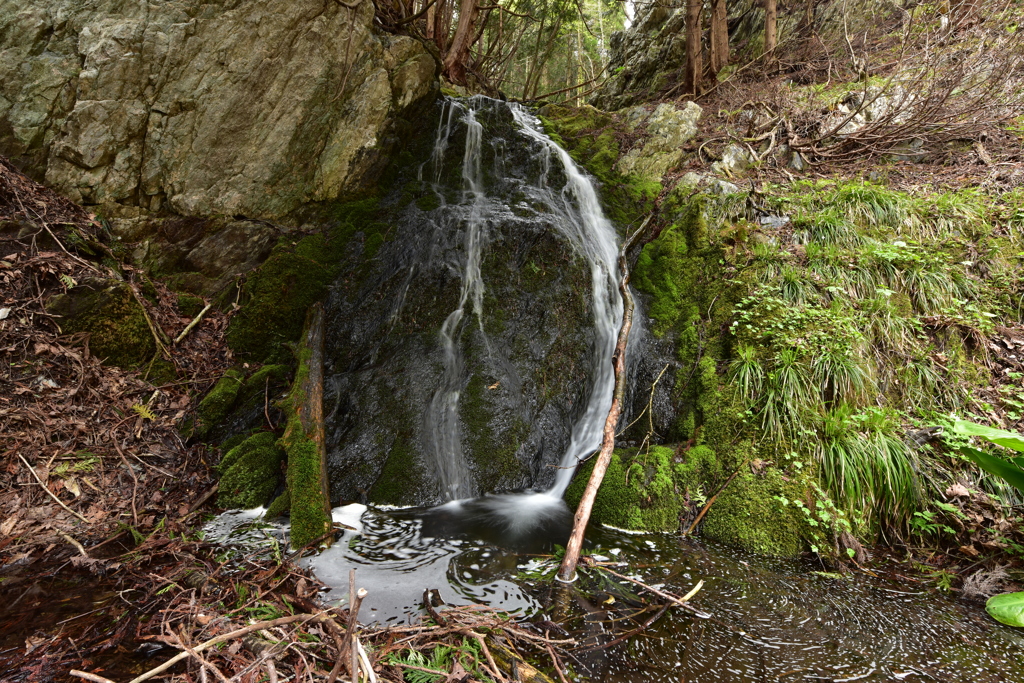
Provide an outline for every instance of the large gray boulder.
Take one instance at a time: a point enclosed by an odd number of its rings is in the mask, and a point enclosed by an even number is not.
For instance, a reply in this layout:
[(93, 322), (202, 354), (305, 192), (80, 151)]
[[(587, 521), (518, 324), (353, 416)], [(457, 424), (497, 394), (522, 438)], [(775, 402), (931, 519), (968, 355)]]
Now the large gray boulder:
[(157, 211), (196, 216), (227, 214), (281, 220), (303, 205), (355, 192), (375, 179), (396, 144), (396, 119), (415, 117), (419, 107), (436, 96), (435, 60), (412, 38), (378, 34), (372, 29), (373, 4), (364, 0), (353, 11), (331, 0), (170, 0), (158, 2), (115, 0), (0, 0), (0, 154), (81, 204), (106, 206), (105, 215), (135, 217)]

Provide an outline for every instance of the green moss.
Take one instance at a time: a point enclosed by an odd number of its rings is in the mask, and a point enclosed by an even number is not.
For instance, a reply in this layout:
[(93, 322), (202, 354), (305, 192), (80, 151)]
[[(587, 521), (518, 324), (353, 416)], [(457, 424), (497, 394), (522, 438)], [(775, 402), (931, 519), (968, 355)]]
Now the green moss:
[(264, 515), (265, 520), (271, 520), (280, 517), (289, 513), (291, 502), (290, 492), (286, 489), (280, 494), (274, 500), (268, 507)]
[(262, 402), (268, 393), (272, 397), (285, 385), (292, 370), (291, 365), (279, 364), (270, 364), (262, 367), (245, 379), (238, 393), (237, 403), (243, 405), (247, 404), (255, 398)]
[(132, 293), (129, 285), (122, 282), (95, 279), (87, 281), (52, 299), (48, 305), (48, 310), (58, 317), (62, 332), (68, 334), (84, 332), (89, 334), (89, 348), (91, 353), (108, 364), (126, 368), (138, 367), (152, 359), (156, 349), (144, 312)]
[(144, 378), (151, 384), (155, 386), (161, 386), (175, 381), (178, 377), (176, 367), (174, 363), (160, 356), (152, 360), (152, 363), (147, 365), (147, 371)]
[[(672, 473), (672, 449), (661, 446), (652, 446), (649, 452), (619, 449), (613, 453), (592, 511), (591, 521), (630, 530), (661, 531), (677, 531), (682, 510), (682, 498), (677, 494)], [(594, 458), (580, 469), (566, 492), (566, 500), (572, 508), (578, 505), (593, 468)]]
[(284, 406), (288, 416), (283, 438), (278, 443), (287, 453), (287, 472), (286, 479), (290, 502), (291, 542), (293, 547), (300, 548), (322, 536), (330, 529), (331, 521), (328, 514), (329, 502), (324, 495), (328, 485), (323, 479), (321, 447), (310, 435), (317, 425), (309, 425), (309, 433), (303, 422), (300, 412), (304, 403), (310, 371), (311, 350), (304, 345), (299, 347), (298, 356), (299, 363), (290, 394)]
[(176, 303), (179, 311), (186, 317), (193, 318), (200, 313), (205, 306), (205, 303), (202, 298), (188, 294), (178, 294)]
[(241, 370), (231, 368), (224, 375), (197, 406), (197, 414), (198, 420), (195, 431), (196, 436), (203, 437), (229, 414), (235, 403), (242, 385), (244, 374)]
[(251, 508), (265, 505), (269, 500), (277, 484), (284, 453), (276, 444), (276, 438), (271, 432), (260, 432), (251, 436), (228, 452), (218, 466), (221, 476), (218, 494), (218, 506), (225, 508)]
[(787, 473), (760, 460), (758, 474), (751, 472), (750, 444), (740, 444), (735, 451), (719, 456), (711, 447), (700, 445), (679, 453), (673, 468), (677, 488), (699, 507), (725, 484), (733, 472), (739, 470), (739, 474), (721, 490), (704, 518), (701, 533), (705, 537), (729, 543), (754, 552), (773, 555), (790, 556), (799, 554), (816, 542), (824, 546), (822, 531), (810, 524), (795, 504), (780, 502), (812, 499), (813, 484), (807, 473)]
[(232, 436), (224, 440), (220, 445), (220, 449), (222, 453), (227, 453), (250, 437), (253, 432), (251, 431), (247, 431)]
[[(298, 433), (289, 439), (282, 440), (288, 458), (287, 483), (290, 500), (291, 540), (292, 547), (299, 548), (323, 535), (330, 528), (330, 520), (326, 518), (327, 503), (322, 492), (320, 451), (317, 443), (301, 434), (301, 425), (298, 425)], [(297, 416), (292, 419), (298, 420)]]
[(239, 358), (257, 361), (284, 362), (290, 355), (283, 345), (297, 340), (301, 332), (307, 307), (324, 297), (330, 284), (340, 274), (350, 242), (362, 234), (363, 259), (371, 259), (385, 240), (389, 225), (378, 220), (380, 208), (377, 198), (373, 197), (358, 201), (342, 203), (324, 209), (332, 227), (323, 233), (306, 236), (296, 241), (284, 240), (276, 246), (265, 263), (248, 277), (243, 287), (243, 305), (228, 327), (225, 339)]

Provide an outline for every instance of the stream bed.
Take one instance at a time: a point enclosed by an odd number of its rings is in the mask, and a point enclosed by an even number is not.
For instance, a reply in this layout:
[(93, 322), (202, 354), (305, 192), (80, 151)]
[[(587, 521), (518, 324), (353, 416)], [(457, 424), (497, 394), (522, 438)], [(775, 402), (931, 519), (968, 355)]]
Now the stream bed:
[[(979, 683), (1024, 681), (1024, 633), (989, 619), (982, 605), (952, 598), (905, 574), (901, 564), (874, 562), (869, 572), (832, 573), (817, 562), (750, 555), (724, 545), (681, 539), (671, 534), (633, 534), (607, 528), (593, 528), (586, 551), (616, 571), (678, 595), (686, 594), (701, 578), (705, 585), (691, 601), (698, 613), (672, 608), (645, 631), (613, 646), (578, 654), (575, 671), (594, 681), (752, 682), (773, 681), (959, 681)], [(420, 614), (424, 590), (434, 590), (448, 605), (481, 604), (508, 611), (522, 619), (560, 621), (583, 646), (606, 644), (625, 628), (610, 621), (629, 611), (628, 587), (621, 594), (591, 589), (573, 592), (571, 601), (556, 618), (550, 578), (555, 563), (538, 552), (561, 535), (571, 518), (561, 501), (535, 500), (517, 504), (512, 496), (493, 496), (482, 506), (450, 505), (431, 510), (383, 510), (354, 505), (334, 509), (335, 521), (350, 527), (329, 550), (304, 560), (332, 590), (325, 598), (345, 603), (350, 569), (356, 568), (357, 585), (368, 590), (361, 615), (366, 622), (403, 623)], [(230, 521), (223, 518), (215, 534), (227, 540)], [(257, 511), (236, 514), (235, 522), (255, 517)], [(511, 542), (495, 541), (504, 532)]]

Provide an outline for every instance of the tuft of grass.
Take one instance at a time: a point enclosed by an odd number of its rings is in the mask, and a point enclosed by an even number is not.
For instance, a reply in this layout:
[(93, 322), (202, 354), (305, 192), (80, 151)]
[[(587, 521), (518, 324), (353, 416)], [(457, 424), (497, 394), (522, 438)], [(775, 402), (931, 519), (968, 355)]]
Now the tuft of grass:
[(835, 208), (837, 212), (855, 223), (873, 227), (886, 227), (894, 229), (912, 229), (920, 226), (920, 221), (912, 210), (912, 203), (908, 195), (885, 188), (879, 185), (866, 182), (841, 183), (823, 202)]
[(865, 240), (856, 227), (845, 215), (841, 214), (834, 208), (814, 214), (813, 219), (807, 222), (804, 226), (810, 240), (824, 245), (848, 247), (853, 247), (862, 244)]
[(831, 496), (850, 513), (870, 512), (883, 526), (894, 529), (905, 529), (914, 512), (920, 508), (921, 489), (914, 452), (894, 433), (897, 427), (888, 415), (879, 410), (856, 413), (844, 403), (824, 417), (815, 450), (821, 478)]
[(754, 403), (762, 391), (765, 380), (765, 371), (763, 366), (756, 355), (756, 349), (749, 345), (740, 345), (736, 351), (736, 357), (731, 364), (731, 379), (741, 396), (749, 403)]

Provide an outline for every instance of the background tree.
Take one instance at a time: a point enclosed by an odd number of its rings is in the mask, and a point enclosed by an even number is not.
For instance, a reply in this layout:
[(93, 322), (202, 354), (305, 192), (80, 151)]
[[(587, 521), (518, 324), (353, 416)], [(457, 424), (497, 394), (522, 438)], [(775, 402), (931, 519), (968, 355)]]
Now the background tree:
[(727, 5), (726, 0), (711, 0), (710, 25), (710, 66), (712, 74), (716, 75), (729, 63), (729, 43), (727, 21)]

